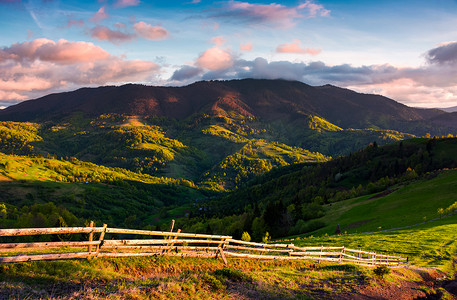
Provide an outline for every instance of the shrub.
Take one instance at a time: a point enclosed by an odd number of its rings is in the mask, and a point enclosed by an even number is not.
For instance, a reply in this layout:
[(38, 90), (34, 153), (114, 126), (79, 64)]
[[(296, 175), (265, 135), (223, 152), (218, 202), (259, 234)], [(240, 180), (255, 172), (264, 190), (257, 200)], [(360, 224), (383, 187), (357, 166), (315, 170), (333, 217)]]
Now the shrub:
[(207, 273), (203, 273), (202, 276), (202, 280), (212, 287), (212, 289), (216, 290), (220, 290), (225, 288), (225, 287), (221, 281), (213, 275)]
[(243, 232), (241, 239), (243, 241), (249, 242), (251, 241), (251, 237), (248, 232)]
[(270, 232), (266, 232), (264, 237), (262, 238), (262, 242), (264, 243), (268, 243), (271, 239), (271, 237), (269, 233)]
[(217, 278), (223, 278), (228, 279), (232, 281), (243, 282), (252, 282), (253, 280), (251, 276), (250, 275), (239, 270), (228, 268), (225, 268), (214, 271), (213, 273), (216, 277)]
[(383, 279), (385, 275), (386, 275), (390, 274), (391, 270), (387, 267), (383, 265), (384, 266), (379, 266), (374, 269), (373, 272), (378, 278)]

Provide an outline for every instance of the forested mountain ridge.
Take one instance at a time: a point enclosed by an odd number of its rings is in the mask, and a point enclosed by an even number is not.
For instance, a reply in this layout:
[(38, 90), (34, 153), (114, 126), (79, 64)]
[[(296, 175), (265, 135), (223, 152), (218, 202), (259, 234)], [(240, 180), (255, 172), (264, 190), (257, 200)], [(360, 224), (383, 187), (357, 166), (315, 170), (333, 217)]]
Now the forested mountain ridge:
[[(39, 121), (54, 119), (77, 112), (81, 112), (90, 117), (108, 113), (131, 115), (164, 117), (182, 120), (197, 114), (210, 113), (208, 114), (233, 112), (246, 117), (254, 117), (269, 121), (282, 120), (292, 120), (304, 115), (316, 115), (342, 128), (367, 128), (392, 129), (415, 134), (413, 127), (403, 131), (398, 127), (405, 122), (425, 121), (443, 114), (443, 111), (436, 109), (419, 109), (406, 106), (383, 96), (357, 93), (353, 91), (329, 85), (314, 87), (297, 81), (244, 79), (227, 81), (204, 81), (181, 87), (159, 87), (131, 84), (120, 86), (110, 86), (95, 88), (84, 88), (71, 92), (53, 94), (37, 99), (23, 102), (0, 111), (0, 120), (17, 121)], [(395, 122), (394, 127), (387, 122)]]
[[(443, 111), (432, 109), (414, 109), (378, 95), (368, 95), (328, 85), (319, 87), (313, 87), (299, 82), (280, 80), (261, 80), (248, 79), (244, 80), (198, 82), (184, 87), (155, 87), (133, 84), (81, 89), (71, 92), (48, 95), (39, 99), (27, 101), (0, 111), (0, 119), (6, 120), (0, 127), (0, 151), (9, 154), (28, 154), (61, 157), (75, 157), (81, 160), (113, 167), (119, 167), (156, 176), (182, 178), (209, 185), (216, 189), (231, 189), (248, 179), (266, 172), (273, 168), (301, 162), (323, 161), (358, 150), (375, 141), (380, 145), (428, 133), (435, 135), (446, 135), (455, 131), (450, 121), (444, 123)], [(26, 121), (30, 123), (14, 123), (10, 121)], [(444, 126), (437, 126), (433, 123), (441, 122)]]

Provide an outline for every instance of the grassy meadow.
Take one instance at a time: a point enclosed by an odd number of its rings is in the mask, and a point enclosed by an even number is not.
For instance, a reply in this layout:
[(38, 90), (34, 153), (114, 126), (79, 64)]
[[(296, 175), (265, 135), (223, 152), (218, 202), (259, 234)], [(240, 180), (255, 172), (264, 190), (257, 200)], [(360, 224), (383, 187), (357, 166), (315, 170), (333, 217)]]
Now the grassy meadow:
[(390, 187), (388, 191), (375, 194), (371, 194), (326, 205), (325, 207), (326, 213), (320, 220), (327, 225), (320, 229), (310, 233), (310, 235), (318, 236), (325, 234), (329, 235), (334, 234), (336, 228), (339, 223), (342, 233), (351, 233), (386, 230), (408, 226), (424, 222), (441, 217), (438, 211), (439, 207), (445, 209), (457, 201), (457, 170), (442, 171), (435, 177), (429, 179), (425, 178), (414, 181), (406, 185), (401, 184), (396, 186)]

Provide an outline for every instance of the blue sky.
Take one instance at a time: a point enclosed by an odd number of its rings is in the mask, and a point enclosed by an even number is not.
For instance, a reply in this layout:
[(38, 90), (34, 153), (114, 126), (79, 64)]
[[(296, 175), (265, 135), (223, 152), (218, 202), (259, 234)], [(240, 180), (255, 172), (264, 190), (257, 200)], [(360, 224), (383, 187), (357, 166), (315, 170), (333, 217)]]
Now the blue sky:
[(155, 85), (184, 85), (200, 80), (246, 78), (281, 78), (301, 81), (312, 85), (333, 84), (363, 92), (381, 94), (411, 106), (426, 107), (448, 107), (457, 105), (457, 0), (413, 1), (359, 1), (315, 0), (270, 2), (266, 1), (211, 1), (207, 0), (167, 1), (114, 0), (110, 1), (0, 0), (0, 108), (54, 92), (72, 90), (83, 86), (116, 85), (133, 82)]

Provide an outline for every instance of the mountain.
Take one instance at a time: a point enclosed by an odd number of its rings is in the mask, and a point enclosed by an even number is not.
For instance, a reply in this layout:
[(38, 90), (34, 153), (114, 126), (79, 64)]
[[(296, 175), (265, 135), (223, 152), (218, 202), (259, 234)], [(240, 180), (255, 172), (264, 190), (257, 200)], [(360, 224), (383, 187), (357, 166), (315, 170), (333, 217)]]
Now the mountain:
[(181, 87), (159, 87), (131, 84), (120, 86), (110, 86), (95, 88), (84, 88), (71, 92), (53, 94), (36, 99), (23, 102), (0, 111), (0, 120), (23, 121), (50, 120), (77, 112), (92, 117), (108, 113), (131, 115), (164, 117), (182, 120), (198, 114), (213, 113), (224, 115), (230, 112), (245, 116), (251, 116), (268, 121), (286, 120), (288, 121), (303, 118), (307, 115), (316, 115), (342, 128), (364, 128), (391, 129), (416, 134), (422, 134), (421, 127), (415, 123), (425, 122), (444, 113), (437, 109), (419, 109), (406, 106), (383, 96), (357, 93), (353, 91), (329, 85), (314, 87), (297, 81), (244, 79), (227, 81), (204, 81)]
[(321, 162), (359, 150), (374, 142), (381, 145), (428, 133), (440, 136), (455, 132), (453, 115), (439, 110), (412, 108), (378, 95), (368, 95), (329, 85), (314, 87), (297, 81), (244, 79), (228, 81), (202, 81), (183, 87), (155, 87), (132, 84), (116, 87), (85, 88), (70, 92), (49, 95), (38, 99), (23, 102), (0, 111), (0, 147), (0, 153), (77, 159), (109, 167), (117, 167), (154, 176), (187, 180), (217, 190), (235, 188), (247, 180), (278, 167), (305, 162)]
[(455, 127), (457, 124), (457, 112), (449, 112), (451, 113), (447, 113), (441, 114), (430, 119), (431, 122), (439, 126)]
[(440, 110), (451, 113), (452, 112), (457, 112), (457, 106), (453, 106), (453, 107), (444, 108), (440, 108)]

